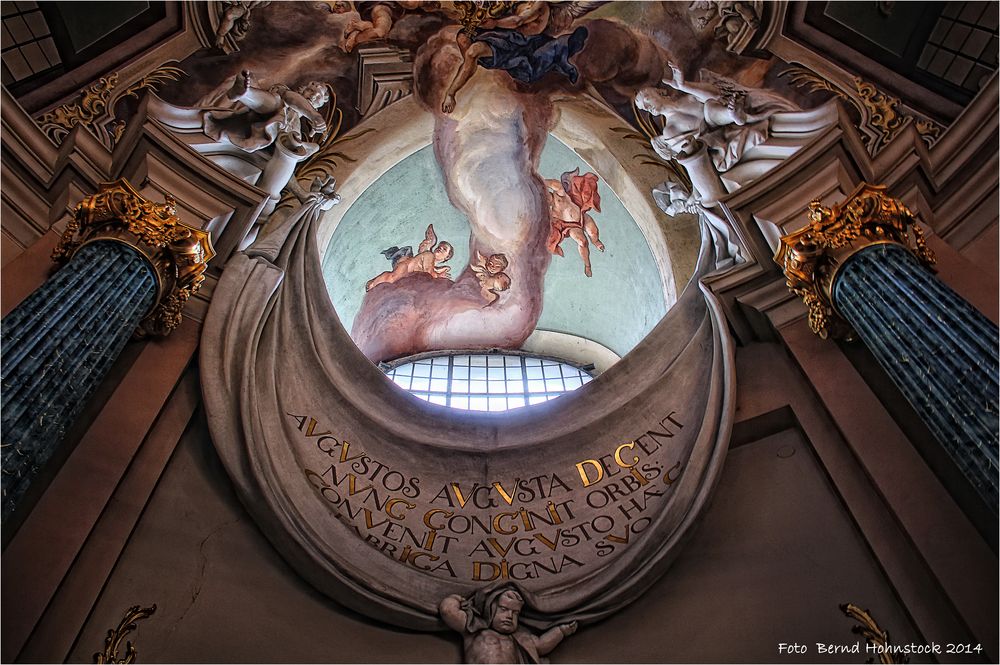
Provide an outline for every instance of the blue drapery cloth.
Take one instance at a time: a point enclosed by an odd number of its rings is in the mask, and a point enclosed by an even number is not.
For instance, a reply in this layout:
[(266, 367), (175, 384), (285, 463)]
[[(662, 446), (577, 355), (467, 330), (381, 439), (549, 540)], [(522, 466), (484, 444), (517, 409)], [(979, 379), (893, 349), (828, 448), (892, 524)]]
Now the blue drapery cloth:
[(475, 34), (472, 41), (488, 43), (492, 49), (492, 56), (479, 58), (478, 63), (484, 68), (505, 70), (513, 78), (524, 83), (532, 83), (539, 80), (550, 71), (555, 71), (569, 79), (571, 83), (576, 83), (578, 76), (578, 69), (567, 60), (583, 48), (588, 32), (585, 27), (578, 27), (571, 34), (554, 37), (543, 34), (526, 36), (516, 30), (498, 29), (480, 31)]
[(12, 513), (36, 476), (53, 455), (64, 436), (153, 303), (156, 296), (156, 278), (150, 263), (136, 250), (120, 242), (100, 241), (83, 246), (66, 266), (62, 268), (2, 320), (2, 357), (0, 411), (2, 442), (2, 514), (5, 519)]
[(879, 244), (865, 248), (847, 259), (837, 275), (832, 298), (837, 309), (851, 324), (959, 468), (996, 513), (998, 497), (998, 327), (919, 263), (910, 252), (896, 244)]

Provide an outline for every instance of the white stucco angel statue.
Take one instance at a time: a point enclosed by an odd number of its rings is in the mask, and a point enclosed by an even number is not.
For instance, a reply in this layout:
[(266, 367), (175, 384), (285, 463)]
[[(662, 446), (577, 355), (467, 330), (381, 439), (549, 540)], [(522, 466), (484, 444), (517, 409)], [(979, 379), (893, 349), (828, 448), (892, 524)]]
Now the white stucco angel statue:
[(679, 67), (671, 63), (672, 77), (662, 80), (669, 89), (645, 88), (636, 94), (636, 107), (663, 118), (663, 128), (660, 136), (654, 137), (651, 142), (654, 149), (664, 160), (690, 156), (704, 143), (718, 171), (723, 172), (735, 165), (746, 150), (766, 140), (768, 133), (768, 120), (774, 113), (798, 110), (793, 103), (768, 90), (744, 87), (733, 81), (708, 70), (702, 70), (699, 82), (686, 81)]

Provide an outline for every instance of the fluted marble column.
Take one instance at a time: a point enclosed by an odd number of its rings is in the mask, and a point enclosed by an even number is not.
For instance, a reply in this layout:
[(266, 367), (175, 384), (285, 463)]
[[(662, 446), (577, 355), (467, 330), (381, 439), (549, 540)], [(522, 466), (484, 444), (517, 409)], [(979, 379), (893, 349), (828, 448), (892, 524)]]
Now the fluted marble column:
[(961, 471), (995, 512), (998, 499), (998, 413), (998, 327), (941, 281), (929, 270), (934, 261), (909, 210), (877, 188), (865, 185), (842, 204), (831, 209), (812, 203), (810, 226), (784, 237), (776, 259), (784, 268), (790, 289), (802, 296), (810, 311), (810, 324), (819, 335), (857, 336), (865, 343)]
[(182, 224), (175, 216), (171, 200), (164, 206), (146, 201), (124, 181), (104, 186), (98, 195), (83, 200), (53, 256), (65, 265), (2, 320), (2, 397), (0, 401), (0, 432), (2, 436), (2, 516), (6, 518), (15, 510), (41, 469), (53, 457), (62, 439), (133, 334), (167, 334), (179, 323), (182, 305), (200, 285), (207, 260), (213, 255), (207, 234)]
[(2, 399), (0, 405), (3, 445), (3, 516), (10, 514), (39, 470), (52, 455), (56, 447), (155, 300), (157, 288), (153, 268), (140, 253), (120, 242), (100, 241), (82, 247), (71, 261), (2, 320)]

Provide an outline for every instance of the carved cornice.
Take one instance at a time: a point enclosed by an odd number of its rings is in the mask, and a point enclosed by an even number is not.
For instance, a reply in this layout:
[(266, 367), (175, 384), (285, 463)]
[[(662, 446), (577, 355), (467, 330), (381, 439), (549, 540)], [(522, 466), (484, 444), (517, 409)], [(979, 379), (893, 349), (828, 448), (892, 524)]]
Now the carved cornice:
[(172, 64), (164, 64), (123, 89), (119, 88), (120, 74), (116, 72), (101, 78), (82, 90), (77, 100), (58, 107), (40, 116), (37, 120), (38, 125), (48, 138), (59, 145), (76, 125), (82, 125), (89, 131), (109, 150), (113, 149), (124, 131), (125, 121), (119, 118), (116, 112), (119, 102), (129, 97), (137, 98), (142, 90), (154, 90), (165, 82), (177, 80), (186, 73)]
[(943, 127), (929, 119), (904, 111), (899, 99), (877, 89), (875, 85), (856, 76), (851, 79), (852, 86), (831, 81), (802, 66), (796, 66), (781, 72), (780, 76), (787, 77), (793, 85), (804, 88), (811, 92), (823, 90), (831, 92), (848, 103), (859, 115), (858, 129), (861, 137), (870, 155), (875, 156), (911, 122), (928, 147), (932, 146), (942, 134)]
[(809, 204), (810, 225), (782, 237), (774, 259), (784, 272), (787, 287), (802, 298), (807, 307), (809, 327), (822, 338), (829, 336), (843, 337), (851, 335), (849, 326), (835, 311), (832, 295), (838, 269), (853, 254), (873, 244), (892, 243), (905, 247), (927, 266), (933, 266), (935, 261), (912, 214), (901, 202), (886, 195), (884, 187), (863, 183), (842, 203), (827, 209), (815, 200)]
[(137, 628), (136, 621), (150, 617), (156, 610), (155, 604), (148, 608), (142, 608), (138, 605), (130, 607), (125, 613), (121, 621), (117, 627), (108, 631), (103, 651), (93, 654), (94, 662), (100, 665), (110, 663), (127, 665), (135, 662), (137, 654), (135, 647), (129, 640), (125, 642), (125, 656), (119, 656), (118, 652), (122, 642), (128, 634)]
[(158, 293), (154, 306), (140, 324), (138, 335), (167, 335), (180, 324), (182, 311), (186, 302), (201, 287), (208, 261), (215, 255), (209, 233), (183, 223), (176, 215), (176, 202), (168, 194), (165, 203), (159, 204), (146, 200), (125, 179), (116, 182), (103, 184), (99, 193), (81, 201), (52, 255), (54, 261), (61, 264), (67, 262), (83, 244), (100, 240), (111, 240), (125, 243), (139, 251), (153, 266), (158, 281)]

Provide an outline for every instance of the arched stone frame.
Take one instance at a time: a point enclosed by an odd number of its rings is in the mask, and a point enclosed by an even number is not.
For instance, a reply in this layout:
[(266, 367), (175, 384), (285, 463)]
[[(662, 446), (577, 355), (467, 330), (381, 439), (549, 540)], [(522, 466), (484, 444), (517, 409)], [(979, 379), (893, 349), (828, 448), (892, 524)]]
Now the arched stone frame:
[[(546, 501), (575, 500), (580, 513), (560, 515), (560, 533), (603, 515), (583, 497), (602, 488), (578, 467), (582, 460), (610, 459), (625, 451), (622, 465), (606, 471), (637, 478), (625, 463), (648, 432), (660, 431), (635, 458), (650, 462), (634, 482), (655, 491), (639, 494), (650, 511), (633, 522), (644, 526), (630, 538), (631, 516), (617, 524), (629, 546), (602, 560), (594, 543), (572, 551), (580, 560), (571, 574), (526, 582), (537, 611), (524, 619), (535, 626), (571, 619), (596, 620), (631, 602), (666, 570), (705, 505), (718, 478), (729, 441), (735, 385), (732, 342), (718, 303), (697, 279), (690, 281), (667, 314), (627, 356), (570, 397), (504, 414), (460, 412), (426, 403), (394, 387), (352, 342), (329, 301), (320, 266), (321, 247), (327, 246), (341, 211), (325, 214), (311, 203), (277, 224), (257, 245), (232, 257), (216, 290), (204, 330), (201, 351), (203, 391), (212, 438), (241, 498), (266, 535), (300, 574), (342, 604), (373, 617), (410, 628), (439, 629), (435, 604), (448, 593), (466, 593), (486, 582), (470, 571), (472, 542), (461, 542), (454, 550), (461, 575), (434, 574), (373, 551), (362, 532), (367, 521), (351, 522), (331, 502), (323, 477), (361, 450), (371, 462), (405, 471), (425, 492), (413, 498), (415, 526), (439, 500), (457, 488), (489, 487), (543, 474), (562, 478), (563, 492), (520, 501), (526, 510), (546, 511)], [(366, 154), (367, 167), (342, 170), (342, 197), (354, 201), (367, 182), (427, 143), (412, 126), (431, 134), (430, 116), (411, 117), (411, 129), (404, 131), (406, 108), (388, 107), (380, 142), (368, 133), (349, 145), (354, 157)], [(715, 266), (711, 242), (702, 241), (696, 277)], [(462, 510), (489, 522), (497, 516), (459, 500)], [(642, 191), (626, 174), (611, 176), (613, 182)], [(609, 157), (594, 167), (611, 171), (615, 162)], [(352, 467), (336, 468), (340, 484)], [(647, 204), (634, 197), (627, 209)]]

